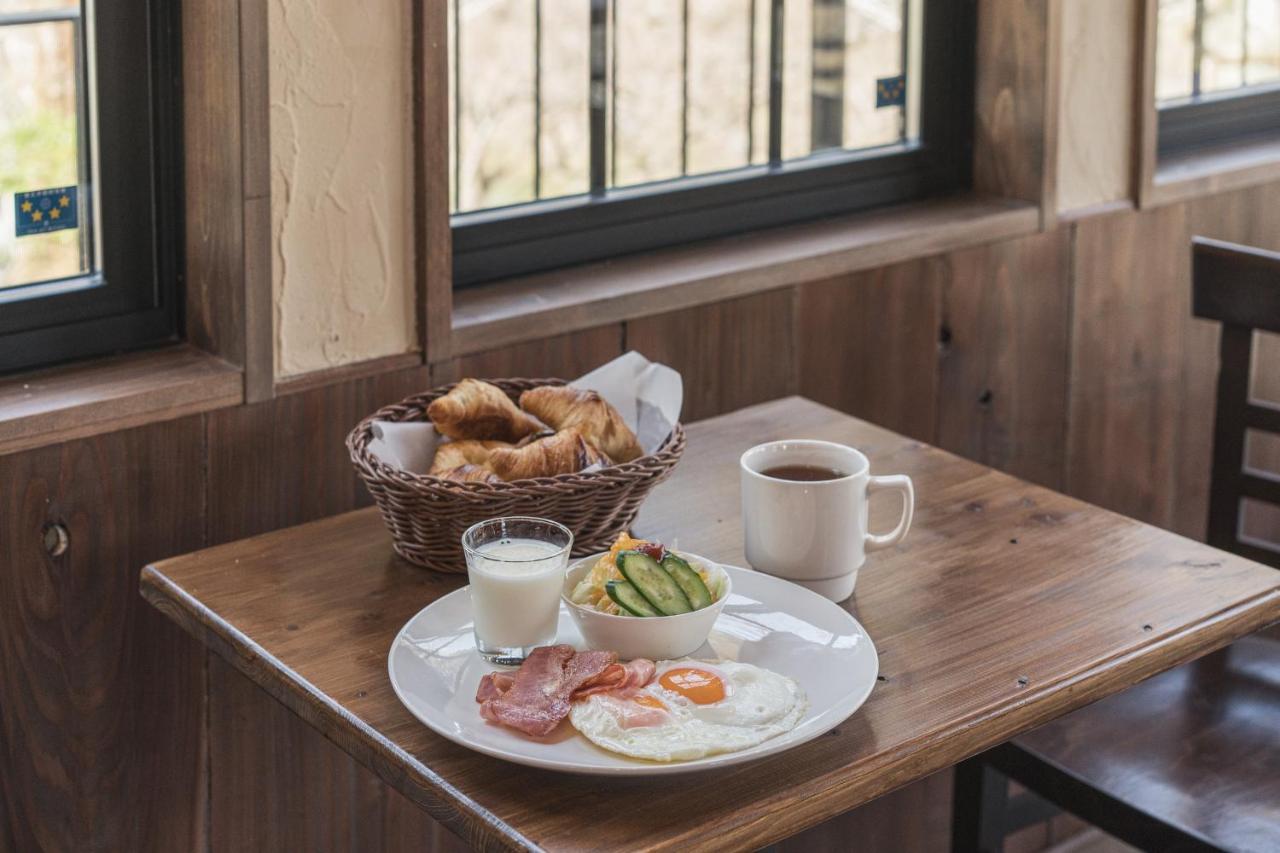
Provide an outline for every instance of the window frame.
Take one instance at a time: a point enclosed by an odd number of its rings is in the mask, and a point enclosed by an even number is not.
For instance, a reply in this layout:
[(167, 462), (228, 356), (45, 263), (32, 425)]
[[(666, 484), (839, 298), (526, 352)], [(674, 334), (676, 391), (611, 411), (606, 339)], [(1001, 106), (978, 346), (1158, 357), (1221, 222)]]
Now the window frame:
[(1161, 158), (1232, 143), (1244, 142), (1255, 138), (1280, 137), (1280, 83), (1207, 93), (1157, 104), (1157, 157)]
[(803, 158), (610, 190), (602, 195), (579, 195), (451, 215), (455, 289), (636, 253), (724, 237), (955, 192), (970, 185), (972, 170), (976, 25), (975, 4), (967, 0), (936, 0), (922, 4), (920, 140), (872, 149), (822, 151)]
[[(92, 109), (96, 109), (98, 174), (93, 172), (94, 158), (87, 158), (81, 190), (87, 208), (95, 212), (91, 239), (101, 242), (101, 268), (79, 276), (0, 289), (0, 374), (176, 340), (181, 323), (180, 286), (182, 274), (182, 119), (179, 3), (162, 0), (115, 0), (109, 3), (82, 4), (79, 56), (85, 90), (77, 119), (88, 129)], [(96, 58), (96, 69), (89, 69), (90, 56)]]

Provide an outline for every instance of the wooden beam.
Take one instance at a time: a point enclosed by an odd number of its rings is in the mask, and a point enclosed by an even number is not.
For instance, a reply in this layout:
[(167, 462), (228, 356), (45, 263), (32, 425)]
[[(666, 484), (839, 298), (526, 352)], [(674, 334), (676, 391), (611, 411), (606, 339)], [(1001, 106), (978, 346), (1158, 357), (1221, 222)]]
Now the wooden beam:
[(1060, 0), (979, 0), (975, 79), (974, 190), (980, 193), (1036, 203), (1041, 209), (1041, 227), (1051, 227), (1056, 213), (1052, 208), (1056, 195), (1053, 185), (1056, 169), (1057, 89), (1061, 13)]
[(273, 374), (271, 287), (269, 110), (267, 0), (241, 0), (230, 4), (185, 3), (183, 14), (183, 46), (186, 224), (186, 337), (192, 345), (244, 370), (245, 399), (250, 402), (271, 397)]
[(425, 360), (429, 365), (445, 361), (452, 357), (451, 342), (453, 295), (449, 184), (448, 51), (447, 3), (414, 3), (415, 135), (417, 154), (415, 173), (415, 272), (419, 318), (418, 327)]
[(1138, 0), (1137, 44), (1133, 112), (1134, 129), (1133, 136), (1133, 195), (1140, 209), (1151, 205), (1156, 170), (1156, 138), (1158, 123), (1155, 102), (1155, 89), (1158, 0)]
[(243, 235), (244, 339), (245, 399), (254, 402), (273, 396), (274, 354), (270, 148), (269, 54), (267, 0), (240, 0), (240, 78)]

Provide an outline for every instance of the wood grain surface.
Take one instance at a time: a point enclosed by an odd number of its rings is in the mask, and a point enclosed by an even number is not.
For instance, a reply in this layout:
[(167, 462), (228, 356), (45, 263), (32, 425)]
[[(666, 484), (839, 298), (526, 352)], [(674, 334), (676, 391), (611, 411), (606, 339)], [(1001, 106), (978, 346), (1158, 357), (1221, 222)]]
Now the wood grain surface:
[(466, 849), (459, 839), (331, 743), (218, 656), (210, 654), (208, 680), (210, 817), (208, 827), (211, 851), (329, 851), (426, 850), (435, 853), (454, 853)]
[[(849, 442), (869, 453), (876, 473), (905, 472), (915, 479), (919, 501), (916, 527), (903, 545), (875, 557), (863, 571), (858, 592), (848, 605), (877, 641), (884, 680), (859, 712), (827, 736), (768, 760), (679, 780), (610, 782), (514, 767), (453, 745), (418, 724), (393, 696), (384, 666), (393, 633), (420, 607), (458, 586), (461, 579), (415, 570), (394, 557), (375, 511), (363, 510), (155, 564), (143, 570), (144, 596), (330, 739), (477, 847), (705, 849), (762, 845), (784, 838), (1137, 681), (1205, 653), (1280, 617), (1280, 578), (1274, 571), (1045, 490), (795, 397), (696, 424), (690, 431), (690, 450), (672, 480), (653, 493), (637, 529), (727, 562), (742, 562), (735, 459), (750, 444), (779, 437), (816, 437)], [(891, 506), (873, 513), (872, 526), (885, 526)]]
[(56, 443), (238, 404), (242, 397), (241, 371), (219, 359), (184, 344), (59, 367), (0, 379), (0, 455)]
[(965, 457), (1051, 488), (1061, 488), (1063, 478), (1070, 324), (1070, 234), (1062, 229), (1033, 237), (956, 252), (948, 258), (948, 275), (941, 296), (941, 322), (949, 331), (949, 344), (941, 349), (939, 361), (936, 444)]
[[(204, 789), (204, 649), (139, 599), (133, 563), (185, 552), (202, 545), (202, 483), (189, 472), (201, 470), (202, 416), (195, 416), (0, 458), (0, 541), (8, 554), (0, 597), (0, 802), (0, 850), (118, 850), (159, 851), (196, 849), (201, 841)], [(48, 549), (45, 537), (53, 524), (66, 531), (66, 550)]]
[(415, 231), (415, 276), (417, 284), (419, 334), (427, 363), (433, 363), (448, 358), (453, 351), (451, 338), (453, 311), (452, 238), (450, 222), (449, 70), (447, 9), (444, 3), (415, 3), (413, 7), (414, 115), (416, 153), (414, 167)]
[(611, 324), (571, 334), (549, 336), (538, 340), (482, 351), (431, 366), (431, 387), (465, 378), (544, 377), (551, 376), (573, 379), (618, 356), (624, 351), (624, 330), (621, 324)]
[(182, 17), (185, 228), (185, 336), (190, 343), (237, 366), (245, 365), (246, 343), (244, 274), (245, 270), (244, 198), (240, 6), (238, 2), (185, 4)]
[(1275, 722), (1280, 716), (1280, 638), (1261, 634), (1242, 639), (1227, 649), (1165, 673), (1016, 739), (1017, 748), (1077, 776), (1102, 792), (1220, 848), (1244, 851), (1276, 850), (1280, 841), (1280, 745), (1275, 736)]
[(975, 89), (975, 127), (973, 185), (979, 192), (1036, 202), (1047, 201), (1046, 214), (1057, 213), (1050, 198), (1057, 167), (1047, 168), (1046, 156), (1055, 154), (1056, 140), (1046, 137), (1057, 125), (1057, 101), (1048, 84), (1056, 51), (1057, 33), (1050, 31), (1058, 16), (1049, 14), (1056, 0), (979, 0), (977, 18), (976, 56), (985, 58), (977, 66)]
[[(443, 831), (424, 814), (234, 670), (211, 656), (208, 687), (209, 785), (208, 824), (212, 850), (335, 850), (420, 849)], [(428, 387), (427, 370), (421, 366), (290, 393), (260, 404), (228, 410), (209, 420), (206, 472), (209, 488), (206, 521), (210, 543), (218, 543), (367, 506), (371, 499), (356, 477), (343, 445), (346, 432), (366, 413)], [(416, 837), (418, 843), (400, 848), (392, 839)]]
[[(1102, 216), (1077, 224), (1073, 250), (1075, 271), (1066, 490), (1072, 494), (1161, 526), (1172, 527), (1178, 503), (1189, 499), (1178, 487), (1180, 429), (1188, 397), (1183, 368), (1189, 342), (1185, 331), (1190, 325), (1190, 253), (1185, 208), (1173, 206), (1140, 213)], [(1208, 429), (1212, 421), (1212, 391), (1200, 416)], [(1202, 513), (1207, 503), (1207, 481), (1197, 502)]]
[(795, 290), (785, 289), (635, 320), (626, 324), (626, 349), (635, 350), (680, 372), (685, 379), (682, 418), (685, 423), (795, 393)]
[(542, 337), (732, 299), (800, 283), (823, 280), (902, 261), (1035, 232), (1039, 219), (1037, 208), (1025, 203), (990, 197), (959, 196), (855, 214), (550, 272), (459, 291), (453, 305), (452, 353), (460, 355)]
[(938, 359), (949, 344), (950, 332), (939, 322), (940, 298), (948, 270), (945, 256), (901, 263), (799, 288), (796, 349), (800, 394), (921, 441), (936, 441)]

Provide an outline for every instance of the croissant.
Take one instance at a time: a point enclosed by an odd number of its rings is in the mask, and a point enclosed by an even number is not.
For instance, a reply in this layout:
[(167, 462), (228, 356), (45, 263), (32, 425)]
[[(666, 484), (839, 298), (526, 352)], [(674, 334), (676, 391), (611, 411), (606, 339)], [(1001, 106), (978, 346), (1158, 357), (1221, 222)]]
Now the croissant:
[(572, 429), (562, 431), (519, 448), (499, 448), (491, 451), (488, 466), (501, 478), (507, 481), (578, 472), (594, 464), (609, 464), (609, 460), (577, 431)]
[(514, 442), (531, 433), (538, 431), (542, 425), (516, 407), (502, 390), (491, 384), (473, 379), (464, 379), (446, 395), (435, 400), (428, 406), (427, 413), (439, 432), (453, 439), (484, 439)]
[(501, 447), (512, 447), (508, 442), (465, 439), (441, 443), (437, 448), (429, 473), (439, 475), (446, 471), (466, 465), (481, 466), (487, 462), (491, 450)]
[(494, 483), (501, 482), (500, 478), (495, 475), (492, 470), (482, 465), (464, 464), (457, 467), (438, 472), (433, 471), (432, 473), (446, 480), (458, 482), (473, 482)]
[(617, 410), (595, 391), (581, 390), (566, 386), (544, 386), (524, 391), (520, 398), (520, 406), (556, 430), (575, 429), (616, 463), (628, 462), (642, 455), (642, 450), (636, 436), (623, 420)]

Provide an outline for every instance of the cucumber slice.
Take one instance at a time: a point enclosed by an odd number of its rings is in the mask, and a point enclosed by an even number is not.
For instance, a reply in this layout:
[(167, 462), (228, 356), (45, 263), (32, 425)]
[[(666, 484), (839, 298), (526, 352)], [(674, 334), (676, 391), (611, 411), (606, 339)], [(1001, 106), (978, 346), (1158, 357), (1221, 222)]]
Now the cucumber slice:
[(611, 580), (606, 583), (606, 594), (625, 612), (637, 617), (645, 617), (662, 616), (628, 581)]
[(713, 599), (708, 588), (700, 576), (684, 559), (673, 553), (667, 552), (660, 564), (671, 576), (682, 589), (694, 610), (698, 610), (712, 605)]
[(616, 558), (617, 567), (626, 579), (649, 603), (663, 615), (678, 615), (694, 610), (688, 598), (682, 589), (665, 569), (655, 560), (647, 555), (637, 551), (621, 551)]

